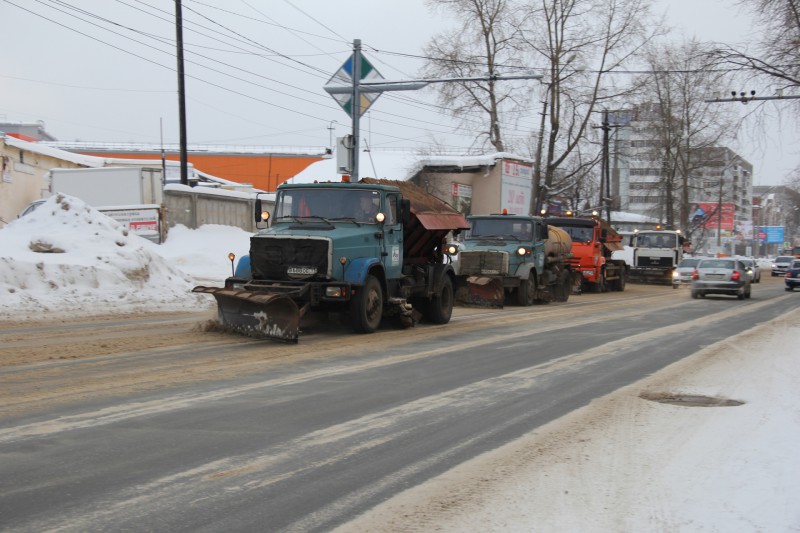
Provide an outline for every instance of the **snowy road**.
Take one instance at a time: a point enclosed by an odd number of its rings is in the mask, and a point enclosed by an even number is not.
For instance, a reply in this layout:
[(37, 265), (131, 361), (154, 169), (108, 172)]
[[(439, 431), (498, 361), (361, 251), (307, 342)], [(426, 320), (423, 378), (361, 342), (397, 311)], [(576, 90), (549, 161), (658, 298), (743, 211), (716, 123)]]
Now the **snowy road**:
[[(258, 342), (204, 329), (204, 315), (130, 317), (105, 323), (7, 324), (0, 326), (0, 454), (9, 459), (0, 469), (0, 518), (8, 531), (117, 529), (222, 530), (252, 529), (322, 531), (338, 526), (355, 531), (364, 529), (348, 522), (382, 502), (486, 453), (526, 437), (594, 400), (629, 385), (698, 350), (742, 331), (741, 316), (753, 322), (769, 320), (796, 308), (798, 301), (775, 281), (759, 285), (752, 300), (744, 302), (722, 298), (692, 301), (685, 291), (631, 284), (625, 293), (575, 296), (567, 304), (502, 310), (458, 309), (449, 326), (423, 326), (404, 331), (386, 329), (368, 337), (351, 335), (324, 321), (309, 325), (298, 346)], [(390, 524), (399, 530), (419, 530), (435, 519), (428, 508), (417, 520), (403, 524), (391, 510), (369, 516), (376, 531)], [(557, 447), (541, 446), (540, 460), (562, 461)], [(473, 481), (466, 501), (480, 500), (481, 483)], [(597, 412), (597, 424), (607, 421)]]

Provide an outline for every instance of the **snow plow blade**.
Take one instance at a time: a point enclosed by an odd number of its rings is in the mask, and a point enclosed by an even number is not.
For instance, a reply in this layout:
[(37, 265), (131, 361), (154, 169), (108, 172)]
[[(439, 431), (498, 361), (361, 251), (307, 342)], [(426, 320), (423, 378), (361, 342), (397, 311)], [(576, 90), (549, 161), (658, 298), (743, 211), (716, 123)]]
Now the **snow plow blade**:
[(456, 298), (457, 302), (465, 306), (482, 307), (502, 308), (504, 304), (505, 294), (502, 279), (472, 276), (467, 278), (467, 283), (457, 291)]
[(231, 289), (197, 286), (191, 292), (212, 294), (218, 302), (218, 319), (224, 325), (236, 331), (256, 338), (277, 340), (283, 342), (298, 343), (300, 311), (296, 303), (289, 297), (283, 294), (268, 293)]

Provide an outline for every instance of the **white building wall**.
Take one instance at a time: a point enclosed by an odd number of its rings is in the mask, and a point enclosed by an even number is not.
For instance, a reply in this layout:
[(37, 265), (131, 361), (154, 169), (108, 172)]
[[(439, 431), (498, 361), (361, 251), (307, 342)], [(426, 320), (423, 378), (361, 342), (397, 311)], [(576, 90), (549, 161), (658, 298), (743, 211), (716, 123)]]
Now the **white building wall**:
[(49, 196), (49, 186), (48, 175), (51, 168), (80, 168), (84, 165), (17, 147), (21, 142), (15, 141), (10, 145), (4, 136), (0, 135), (0, 228), (14, 220), (19, 213), (33, 201)]

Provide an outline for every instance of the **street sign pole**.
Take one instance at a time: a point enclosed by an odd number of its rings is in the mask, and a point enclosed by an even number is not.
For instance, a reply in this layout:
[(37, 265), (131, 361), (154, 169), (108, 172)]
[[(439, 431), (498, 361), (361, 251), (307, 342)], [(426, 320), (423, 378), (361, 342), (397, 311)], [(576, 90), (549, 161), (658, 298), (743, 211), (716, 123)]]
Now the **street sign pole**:
[(361, 39), (353, 39), (353, 54), (325, 85), (324, 90), (330, 94), (352, 118), (352, 127), (351, 168), (350, 176), (353, 181), (359, 180), (360, 117), (383, 92), (417, 90), (433, 83), (445, 83), (471, 81), (541, 79), (542, 75), (529, 73), (521, 75), (507, 76), (492, 75), (486, 76), (439, 79), (431, 79), (396, 81), (386, 81), (374, 67), (362, 56)]
[(353, 141), (351, 149), (351, 158), (352, 166), (351, 177), (353, 181), (359, 181), (359, 157), (360, 135), (361, 96), (360, 92), (361, 74), (361, 39), (354, 39), (353, 45), (354, 49), (353, 58), (353, 73), (352, 80), (353, 84), (352, 89), (353, 94), (351, 107), (352, 121), (352, 133)]

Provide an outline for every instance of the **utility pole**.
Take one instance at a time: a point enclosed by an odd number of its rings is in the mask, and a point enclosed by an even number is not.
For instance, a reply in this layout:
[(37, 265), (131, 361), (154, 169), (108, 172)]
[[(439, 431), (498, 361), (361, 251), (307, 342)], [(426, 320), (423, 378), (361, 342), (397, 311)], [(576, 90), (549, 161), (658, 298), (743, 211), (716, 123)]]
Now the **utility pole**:
[(531, 201), (531, 213), (534, 215), (540, 215), (540, 212), (543, 208), (541, 181), (541, 162), (543, 146), (543, 140), (545, 124), (547, 112), (548, 102), (546, 97), (543, 103), (543, 108), (539, 134), (537, 145)]
[[(611, 224), (611, 207), (612, 199), (611, 195), (610, 162), (610, 132), (612, 128), (621, 128), (623, 124), (616, 123), (612, 125), (609, 121), (609, 112), (604, 108), (602, 122), (599, 127), (603, 132), (603, 136), (601, 156), (601, 172), (599, 190), (599, 201), (598, 205), (601, 212), (604, 204), (606, 207), (606, 221)], [(598, 128), (598, 126), (593, 126), (593, 128)]]
[(724, 177), (720, 175), (719, 187), (719, 191), (717, 211), (717, 256), (720, 256), (721, 245), (722, 209), (722, 199), (723, 191)]
[[(609, 136), (610, 128), (607, 108), (603, 113), (603, 121), (602, 125), (603, 133), (603, 168), (601, 174), (601, 182), (600, 193), (601, 201), (600, 206), (606, 204), (606, 222), (611, 224), (611, 215), (610, 176)], [(603, 179), (603, 175), (605, 178), (605, 186), (606, 188), (605, 195), (602, 187)]]
[(176, 26), (177, 63), (178, 83), (179, 109), (180, 145), (180, 183), (184, 185), (188, 185), (187, 143), (185, 93), (184, 68), (183, 43), (182, 22), (182, 9), (181, 0), (175, 0)]

